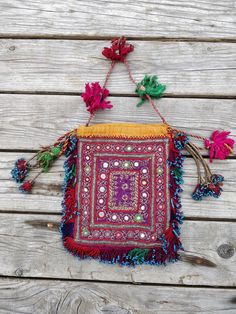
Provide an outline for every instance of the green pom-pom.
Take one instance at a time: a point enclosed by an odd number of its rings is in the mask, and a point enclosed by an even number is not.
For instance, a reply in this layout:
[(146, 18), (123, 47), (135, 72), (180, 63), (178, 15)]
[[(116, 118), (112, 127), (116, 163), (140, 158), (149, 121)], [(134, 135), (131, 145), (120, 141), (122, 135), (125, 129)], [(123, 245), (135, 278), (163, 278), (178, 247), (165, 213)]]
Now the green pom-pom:
[(58, 146), (53, 146), (48, 149), (48, 150), (40, 152), (37, 154), (36, 158), (38, 162), (40, 168), (41, 167), (43, 171), (44, 172), (48, 172), (49, 169), (52, 163), (55, 159), (59, 157), (61, 150), (62, 149)]
[(128, 252), (128, 257), (132, 259), (135, 259), (137, 262), (142, 263), (145, 259), (148, 253), (149, 249), (144, 249), (136, 248)]
[(143, 79), (140, 83), (138, 83), (136, 88), (135, 91), (138, 94), (141, 99), (138, 103), (137, 106), (138, 107), (142, 105), (146, 99), (146, 95), (148, 95), (151, 97), (156, 99), (161, 98), (165, 90), (166, 86), (159, 83), (158, 83), (156, 75), (151, 76), (145, 75)]

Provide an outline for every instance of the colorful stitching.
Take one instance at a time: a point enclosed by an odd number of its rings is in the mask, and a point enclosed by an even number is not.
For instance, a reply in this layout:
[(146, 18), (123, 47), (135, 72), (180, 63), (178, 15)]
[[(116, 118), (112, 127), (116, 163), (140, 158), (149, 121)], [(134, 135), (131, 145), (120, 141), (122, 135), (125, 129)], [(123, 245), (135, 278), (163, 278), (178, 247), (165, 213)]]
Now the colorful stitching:
[(76, 163), (76, 150), (71, 154), (65, 164), (65, 168), (66, 172), (65, 177), (65, 183), (64, 200), (63, 204), (64, 208), (64, 213), (61, 225), (61, 228), (64, 245), (71, 253), (82, 258), (90, 257), (97, 258), (101, 261), (111, 263), (119, 263), (123, 265), (135, 265), (145, 263), (155, 265), (164, 264), (168, 261), (173, 262), (178, 260), (178, 250), (183, 248), (179, 239), (180, 231), (180, 224), (182, 223), (183, 215), (180, 210), (181, 206), (179, 194), (182, 191), (178, 180), (174, 176), (174, 171), (176, 168), (181, 169), (183, 164), (184, 159), (179, 150), (175, 147), (172, 138), (169, 145), (169, 157), (168, 162), (170, 169), (169, 178), (170, 176), (170, 198), (171, 214), (169, 227), (164, 234), (159, 237), (160, 245), (161, 246), (155, 245), (149, 248), (140, 248), (129, 246), (125, 246), (113, 244), (105, 247), (100, 245), (90, 244), (92, 245), (85, 244), (87, 245), (77, 243), (73, 240), (75, 235), (74, 230), (77, 215), (81, 215), (76, 210), (72, 212), (74, 208), (68, 200), (69, 191), (71, 191), (71, 185), (73, 186), (72, 190), (77, 190), (77, 187), (75, 183), (76, 177), (71, 175), (71, 171)]

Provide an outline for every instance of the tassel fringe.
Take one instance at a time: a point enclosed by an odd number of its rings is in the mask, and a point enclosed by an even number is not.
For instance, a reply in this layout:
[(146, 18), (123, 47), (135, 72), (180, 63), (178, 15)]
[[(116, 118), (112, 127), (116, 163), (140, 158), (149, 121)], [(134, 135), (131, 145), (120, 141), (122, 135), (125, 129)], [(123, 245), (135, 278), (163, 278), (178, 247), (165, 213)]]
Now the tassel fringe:
[[(30, 192), (36, 180), (42, 172), (47, 173), (50, 168), (57, 158), (64, 154), (68, 156), (75, 147), (77, 141), (76, 130), (72, 131), (65, 134), (61, 137), (51, 146), (43, 148), (34, 155), (27, 161), (23, 158), (21, 158), (16, 161), (11, 173), (12, 178), (18, 183), (23, 183), (19, 187), (20, 192), (28, 193)], [(40, 170), (35, 176), (34, 178), (24, 181), (29, 174), (30, 170), (35, 168)]]
[(189, 142), (186, 146), (187, 151), (191, 154), (195, 161), (197, 167), (198, 177), (198, 182), (192, 194), (192, 198), (197, 201), (201, 200), (205, 197), (210, 196), (217, 198), (221, 195), (224, 178), (222, 175), (218, 174), (212, 174), (212, 173), (209, 166), (205, 160), (201, 155), (198, 149), (193, 143)]

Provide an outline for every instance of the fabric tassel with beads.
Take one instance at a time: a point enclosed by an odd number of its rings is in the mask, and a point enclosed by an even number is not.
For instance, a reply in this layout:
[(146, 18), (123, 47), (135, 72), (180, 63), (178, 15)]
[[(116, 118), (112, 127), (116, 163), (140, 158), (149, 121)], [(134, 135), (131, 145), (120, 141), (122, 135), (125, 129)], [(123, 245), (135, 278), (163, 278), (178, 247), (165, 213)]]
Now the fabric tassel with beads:
[[(214, 159), (218, 159), (222, 160), (233, 154), (234, 144), (235, 141), (231, 138), (228, 137), (231, 132), (217, 130), (213, 131), (209, 139), (200, 136), (185, 132), (181, 130), (175, 128), (169, 127), (174, 132), (175, 136), (175, 146), (179, 149), (183, 149), (183, 146), (193, 158), (195, 162), (197, 169), (197, 183), (192, 194), (192, 198), (197, 201), (203, 200), (206, 197), (211, 196), (215, 198), (219, 198), (223, 190), (224, 178), (221, 174), (216, 174), (211, 171), (210, 167), (205, 158), (202, 157), (201, 152), (204, 148), (209, 150), (209, 155), (210, 163), (212, 163)], [(190, 137), (203, 141), (203, 147), (199, 148), (193, 142), (189, 140)], [(174, 174), (177, 179), (180, 175), (180, 182), (182, 182), (182, 176), (179, 169), (174, 169), (175, 173)]]
[[(211, 171), (210, 167), (205, 159), (201, 156), (199, 148), (192, 142), (188, 142), (186, 146), (187, 151), (191, 154), (196, 164), (197, 170), (198, 179), (197, 184), (192, 194), (192, 198), (197, 201), (199, 201), (206, 197), (211, 196), (215, 198), (219, 198), (223, 190), (224, 177), (220, 174), (216, 174)], [(205, 147), (210, 149), (210, 160), (212, 163), (213, 157), (221, 156), (217, 159), (225, 159), (229, 154), (233, 152), (234, 140), (229, 138), (225, 138), (225, 134), (229, 135), (229, 132), (222, 132), (224, 135), (225, 142), (227, 146), (225, 146), (223, 140), (218, 145), (214, 142), (210, 143), (210, 140), (204, 139)], [(220, 132), (218, 131), (214, 131), (213, 134), (218, 134), (219, 136)], [(215, 153), (212, 152), (213, 148), (215, 151)], [(212, 140), (215, 137), (211, 137)], [(221, 153), (218, 151), (221, 150)]]
[[(19, 186), (19, 190), (24, 193), (28, 193), (31, 192), (36, 180), (41, 173), (47, 173), (53, 164), (59, 157), (63, 155), (68, 156), (71, 150), (73, 150), (76, 144), (76, 129), (67, 133), (62, 136), (51, 146), (45, 147), (40, 150), (28, 160), (21, 158), (16, 161), (12, 170), (11, 169), (11, 174), (12, 178), (15, 182), (20, 184)], [(30, 174), (31, 170), (36, 170), (37, 172), (35, 176), (29, 179)], [(25, 179), (29, 178), (28, 180)]]

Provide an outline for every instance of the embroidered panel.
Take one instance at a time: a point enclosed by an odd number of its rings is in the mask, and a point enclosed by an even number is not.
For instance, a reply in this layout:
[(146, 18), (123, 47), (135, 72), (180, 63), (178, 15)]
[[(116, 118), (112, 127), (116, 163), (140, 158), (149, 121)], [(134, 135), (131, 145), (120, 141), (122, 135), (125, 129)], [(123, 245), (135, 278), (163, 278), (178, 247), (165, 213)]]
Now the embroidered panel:
[(78, 186), (77, 194), (79, 215), (76, 220), (75, 227), (75, 241), (82, 244), (123, 246), (150, 247), (158, 245), (158, 238), (165, 232), (169, 225), (170, 216), (169, 181), (169, 167), (166, 161), (168, 157), (168, 138), (141, 140), (119, 139), (80, 138), (78, 142)]

